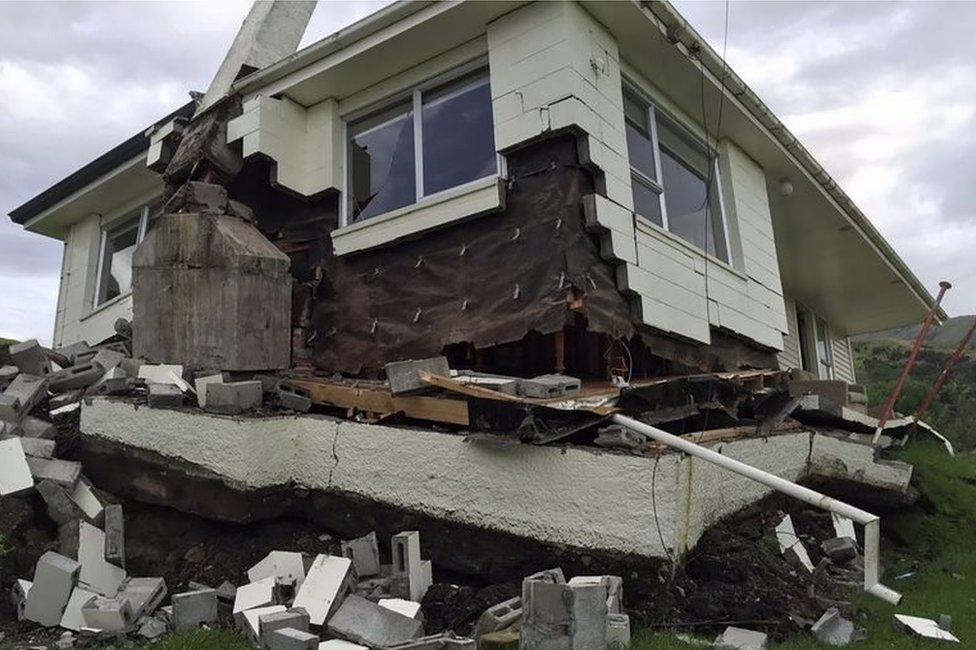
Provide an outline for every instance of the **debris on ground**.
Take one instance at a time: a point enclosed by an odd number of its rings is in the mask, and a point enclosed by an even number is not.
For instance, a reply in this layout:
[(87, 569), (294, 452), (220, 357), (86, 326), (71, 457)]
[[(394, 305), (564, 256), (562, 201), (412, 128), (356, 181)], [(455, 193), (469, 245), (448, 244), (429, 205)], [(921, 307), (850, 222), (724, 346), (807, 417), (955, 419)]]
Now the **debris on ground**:
[(894, 614), (894, 625), (910, 636), (915, 636), (934, 640), (954, 642), (958, 643), (961, 641), (947, 630), (943, 629), (935, 620), (899, 614)]

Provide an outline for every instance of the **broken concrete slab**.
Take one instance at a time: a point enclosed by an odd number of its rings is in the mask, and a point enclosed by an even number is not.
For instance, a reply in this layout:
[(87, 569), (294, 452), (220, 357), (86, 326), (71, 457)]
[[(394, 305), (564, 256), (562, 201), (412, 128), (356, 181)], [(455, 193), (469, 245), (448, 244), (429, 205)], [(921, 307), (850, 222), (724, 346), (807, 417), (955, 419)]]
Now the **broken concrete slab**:
[(175, 631), (180, 631), (195, 628), (201, 625), (217, 621), (218, 613), (218, 604), (216, 591), (212, 589), (205, 589), (175, 594), (171, 599), (173, 610), (172, 625)]
[(38, 561), (35, 568), (33, 583), (28, 593), (24, 613), (24, 618), (45, 626), (54, 626), (59, 624), (78, 577), (80, 569), (78, 562), (49, 550)]
[(130, 605), (127, 601), (118, 597), (95, 596), (82, 606), (82, 613), (85, 623), (85, 627), (107, 632), (125, 632), (134, 622)]
[(842, 616), (836, 607), (831, 607), (811, 626), (811, 631), (821, 643), (834, 646), (845, 646), (850, 644), (854, 637), (854, 624)]
[(138, 620), (145, 616), (152, 614), (161, 604), (167, 595), (167, 589), (165, 581), (162, 577), (134, 577), (125, 580), (118, 595), (129, 602), (134, 618)]
[(281, 612), (275, 612), (259, 616), (258, 623), (259, 639), (263, 647), (271, 647), (271, 635), (278, 630), (289, 628), (306, 632), (309, 630), (309, 617), (307, 612), (299, 607)]
[(28, 460), (19, 438), (0, 440), (0, 495), (9, 495), (22, 493), (31, 490), (35, 483)]
[(935, 620), (899, 614), (895, 614), (893, 621), (896, 627), (911, 636), (916, 636), (928, 639), (960, 643), (960, 640), (948, 631), (941, 628)]
[(384, 650), (475, 650), (477, 643), (474, 639), (458, 637), (451, 632), (444, 632), (444, 633), (416, 638), (405, 642), (389, 646)]
[(273, 551), (247, 571), (248, 579), (253, 583), (271, 577), (275, 578), (277, 583), (283, 585), (289, 585), (299, 589), (305, 577), (305, 566), (302, 554), (297, 552), (281, 551)]
[(90, 482), (82, 475), (75, 485), (68, 493), (69, 498), (79, 507), (90, 522), (96, 526), (102, 523), (104, 516), (104, 506), (100, 498), (96, 495)]
[(855, 559), (858, 554), (856, 543), (850, 537), (835, 537), (821, 542), (821, 550), (834, 564), (841, 565), (845, 564)]
[(194, 379), (194, 384), (197, 395), (198, 406), (202, 409), (206, 407), (207, 386), (214, 383), (224, 383), (226, 380), (223, 373), (217, 373), (200, 376)]
[(321, 554), (316, 557), (308, 571), (306, 577), (296, 595), (293, 606), (303, 608), (309, 613), (311, 624), (321, 626), (340, 603), (351, 583), (351, 560), (347, 558)]
[(27, 415), (21, 419), (19, 425), (22, 435), (35, 438), (44, 439), (50, 439), (54, 438), (57, 432), (57, 427), (53, 423), (33, 416)]
[(383, 598), (378, 601), (378, 605), (399, 613), (410, 618), (419, 618), (421, 607), (420, 603), (399, 598)]
[(47, 506), (47, 513), (54, 522), (60, 526), (75, 520), (86, 517), (81, 509), (69, 496), (68, 490), (50, 480), (41, 480), (35, 486)]
[(27, 597), (32, 586), (33, 582), (23, 579), (18, 579), (13, 582), (11, 589), (11, 603), (16, 610), (17, 620), (23, 620)]
[(356, 595), (349, 595), (328, 622), (328, 632), (345, 639), (372, 647), (385, 647), (419, 637), (422, 633), (422, 626), (421, 622), (380, 606)]
[(24, 373), (20, 373), (5, 389), (0, 402), (0, 419), (10, 422), (17, 422), (31, 411), (41, 400), (47, 396), (47, 379), (43, 377)]
[(237, 414), (262, 406), (263, 392), (260, 381), (246, 381), (208, 384), (205, 411), (229, 415)]
[(139, 636), (148, 640), (153, 640), (157, 639), (165, 634), (169, 631), (169, 624), (161, 618), (154, 616), (139, 619), (140, 623), (137, 633)]
[(51, 459), (31, 457), (26, 457), (27, 463), (33, 476), (36, 481), (49, 480), (72, 490), (79, 480), (81, 475), (81, 463), (57, 459)]
[(124, 569), (125, 565), (125, 546), (123, 509), (119, 503), (104, 507), (104, 530), (106, 539), (104, 557), (106, 561)]
[(150, 383), (148, 386), (148, 406), (155, 408), (178, 408), (183, 406), (184, 398), (184, 393), (176, 384)]
[(450, 368), (446, 357), (441, 356), (424, 359), (399, 361), (386, 364), (385, 370), (391, 394), (397, 395), (430, 388), (420, 380), (419, 373), (424, 372), (444, 377), (450, 377)]
[(56, 444), (54, 440), (23, 436), (20, 439), (23, 450), (26, 455), (31, 457), (51, 459), (53, 456)]
[(82, 566), (78, 577), (79, 584), (104, 596), (111, 597), (117, 595), (126, 576), (125, 571), (105, 560), (105, 548), (106, 540), (105, 533), (100, 529), (85, 522), (79, 522), (78, 561)]
[(793, 525), (792, 518), (788, 515), (785, 516), (775, 528), (776, 537), (780, 547), (781, 552), (787, 560), (795, 563), (805, 569), (808, 573), (812, 573), (814, 569), (807, 550), (798, 536)]
[(271, 650), (315, 650), (319, 647), (320, 640), (318, 636), (307, 631), (290, 628), (281, 628), (269, 634), (267, 647)]
[(768, 636), (763, 633), (731, 626), (726, 628), (724, 632), (715, 639), (714, 647), (718, 650), (766, 650), (768, 643)]
[(365, 536), (341, 542), (341, 551), (343, 556), (351, 559), (357, 575), (360, 578), (379, 575), (380, 571), (380, 562), (377, 537), (374, 531)]
[(51, 363), (44, 351), (36, 339), (30, 339), (24, 342), (11, 344), (8, 351), (12, 362), (17, 366), (21, 373), (43, 377), (51, 372)]
[(65, 608), (59, 626), (74, 631), (78, 631), (83, 627), (87, 626), (82, 610), (83, 606), (98, 595), (94, 592), (80, 587), (75, 587), (72, 592)]
[(275, 590), (276, 580), (274, 575), (237, 588), (232, 612), (236, 619), (240, 614), (248, 610), (270, 606), (275, 604)]
[(831, 513), (832, 521), (835, 531), (837, 537), (847, 537), (856, 542), (856, 535), (853, 521), (845, 516), (835, 513)]

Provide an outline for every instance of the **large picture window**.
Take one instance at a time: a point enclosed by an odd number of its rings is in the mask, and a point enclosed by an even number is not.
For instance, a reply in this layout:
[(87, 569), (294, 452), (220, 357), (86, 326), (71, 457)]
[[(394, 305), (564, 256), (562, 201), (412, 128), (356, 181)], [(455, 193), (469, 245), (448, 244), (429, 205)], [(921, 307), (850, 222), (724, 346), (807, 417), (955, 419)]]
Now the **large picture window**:
[(349, 124), (347, 222), (351, 223), (372, 218), (409, 205), (433, 195), (498, 173), (498, 160), (495, 147), (488, 69), (481, 68), (471, 72), (458, 74), (412, 90), (409, 97), (379, 109)]
[(725, 221), (722, 209), (716, 157), (713, 151), (675, 122), (657, 111), (653, 105), (629, 87), (624, 87), (624, 102), (626, 129), (635, 210), (639, 216), (675, 234), (693, 245), (726, 262), (730, 262)]
[(137, 245), (142, 241), (149, 226), (150, 205), (145, 205), (127, 216), (117, 220), (102, 230), (99, 259), (93, 308), (132, 291), (132, 258)]

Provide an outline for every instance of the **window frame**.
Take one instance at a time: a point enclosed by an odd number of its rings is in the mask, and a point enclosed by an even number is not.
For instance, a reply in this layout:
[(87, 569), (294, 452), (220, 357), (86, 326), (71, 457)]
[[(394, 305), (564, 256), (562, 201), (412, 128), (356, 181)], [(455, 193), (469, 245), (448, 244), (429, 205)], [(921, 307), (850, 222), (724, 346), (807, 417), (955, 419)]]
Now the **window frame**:
[(100, 229), (100, 243), (98, 249), (98, 258), (91, 309), (96, 310), (107, 304), (111, 303), (131, 294), (131, 289), (112, 298), (100, 299), (102, 294), (103, 277), (105, 272), (105, 255), (109, 234), (114, 231), (122, 230), (124, 226), (133, 221), (137, 221), (136, 245), (138, 246), (144, 239), (147, 231), (152, 200), (137, 208), (138, 214), (131, 214), (137, 210), (126, 213), (104, 225)]
[[(832, 338), (829, 324), (813, 310), (797, 303), (796, 311), (798, 348), (800, 365), (801, 369), (814, 374), (821, 380), (831, 380), (836, 378), (835, 366), (833, 357)], [(826, 359), (821, 359), (819, 347), (822, 342), (826, 353)], [(809, 356), (814, 364), (813, 369), (805, 367)], [(805, 321), (809, 327), (803, 327)]]
[[(686, 126), (682, 120), (663, 108), (633, 81), (625, 77), (622, 80), (623, 93), (629, 92), (648, 107), (646, 109), (655, 161), (655, 172), (659, 180), (652, 179), (631, 164), (629, 150), (627, 158), (632, 183), (636, 181), (656, 192), (658, 196), (662, 223), (659, 225), (650, 218), (639, 213), (635, 204), (633, 213), (642, 222), (654, 228), (662, 229), (671, 235), (677, 237), (693, 249), (723, 264), (733, 266), (733, 255), (729, 234), (728, 213), (725, 205), (723, 187), (719, 163), (719, 152)], [(700, 248), (671, 231), (667, 210), (666, 191), (663, 183), (662, 152), (658, 134), (658, 112), (694, 144), (702, 148), (710, 160), (710, 164), (722, 226), (721, 231), (728, 259), (724, 260), (707, 250), (707, 234), (705, 235), (706, 247)], [(678, 154), (672, 155), (683, 164), (688, 165)]]
[[(423, 130), (422, 123), (423, 93), (476, 72), (484, 71), (490, 87), (490, 70), (487, 56), (481, 56), (392, 94), (341, 117), (342, 123), (343, 188), (340, 203), (339, 228), (363, 224), (395, 212), (417, 208), (480, 186), (488, 179), (495, 178), (507, 179), (507, 164), (504, 156), (498, 153), (496, 143), (496, 171), (482, 177), (429, 194), (424, 194), (423, 179)], [(350, 137), (350, 125), (388, 109), (409, 99), (412, 112), (414, 168), (415, 197), (413, 202), (395, 209), (361, 220), (351, 221), (351, 189), (352, 175)], [(494, 109), (492, 105), (492, 128), (494, 128)]]

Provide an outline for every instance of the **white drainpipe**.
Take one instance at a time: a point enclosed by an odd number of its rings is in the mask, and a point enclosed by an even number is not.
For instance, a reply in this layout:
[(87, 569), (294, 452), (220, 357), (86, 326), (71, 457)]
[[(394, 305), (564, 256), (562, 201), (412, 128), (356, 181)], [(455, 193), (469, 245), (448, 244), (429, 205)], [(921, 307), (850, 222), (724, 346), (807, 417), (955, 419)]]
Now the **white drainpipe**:
[(814, 506), (848, 518), (864, 526), (864, 590), (871, 594), (893, 604), (899, 604), (901, 594), (879, 583), (880, 545), (880, 521), (879, 517), (810, 489), (746, 464), (684, 439), (620, 414), (614, 414), (613, 421), (685, 453), (702, 459), (758, 482)]

